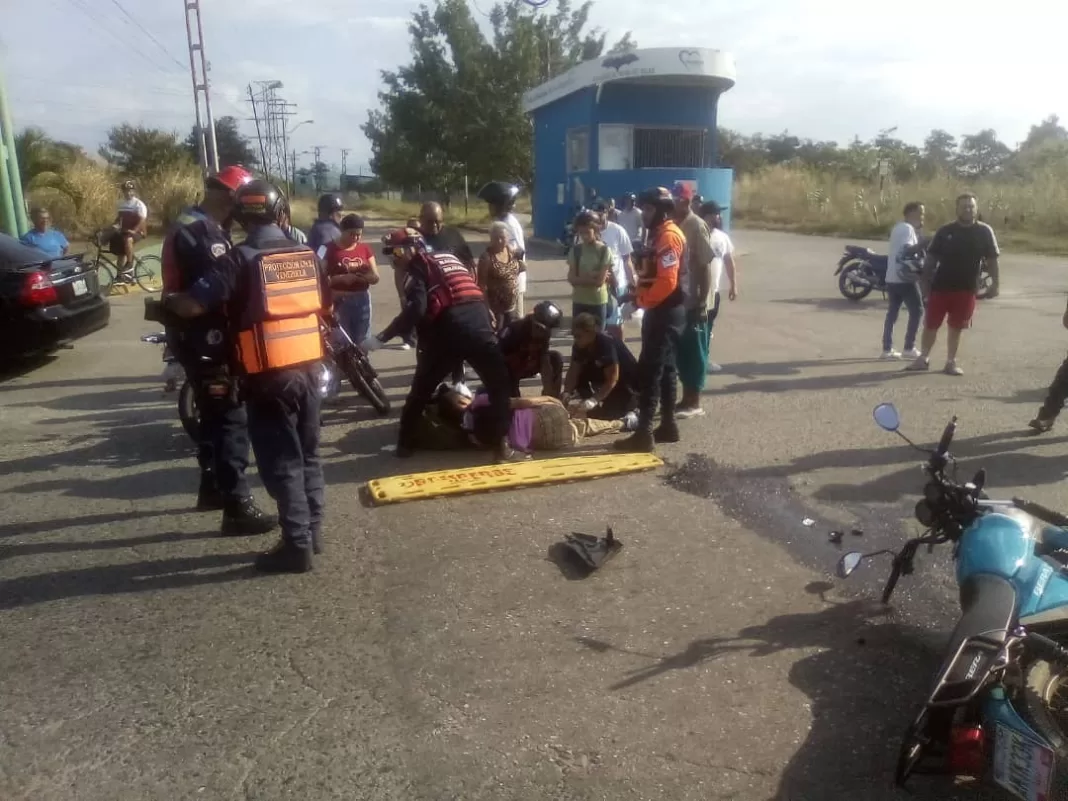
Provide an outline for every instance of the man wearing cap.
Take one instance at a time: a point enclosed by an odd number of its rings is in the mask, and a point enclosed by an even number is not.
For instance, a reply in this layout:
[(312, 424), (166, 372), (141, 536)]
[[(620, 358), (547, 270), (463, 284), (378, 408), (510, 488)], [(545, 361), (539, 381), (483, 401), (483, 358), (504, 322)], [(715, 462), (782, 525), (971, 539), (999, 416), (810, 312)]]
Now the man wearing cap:
[[(199, 422), (198, 460), (201, 474), (197, 502), (198, 511), (223, 510), (222, 533), (228, 536), (268, 533), (277, 523), (255, 505), (245, 475), (249, 461), (249, 443), (246, 412), (228, 367), (231, 345), (229, 338), (230, 324), (224, 312), (201, 316), (177, 329), (167, 329), (168, 342), (195, 388)], [(249, 172), (233, 165), (207, 177), (202, 202), (182, 212), (164, 240), (161, 253), (163, 296), (186, 292), (205, 275), (214, 271), (232, 248), (230, 236), (235, 192), (253, 178)]]
[(708, 333), (707, 308), (712, 282), (712, 264), (714, 257), (710, 241), (710, 232), (706, 223), (696, 214), (691, 206), (695, 191), (690, 182), (675, 182), (672, 193), (675, 200), (675, 221), (683, 233), (686, 241), (685, 272), (680, 278), (686, 298), (686, 324), (678, 345), (677, 368), (683, 391), (675, 416), (682, 419), (702, 413), (700, 409), (700, 394), (704, 387), (708, 354)]
[[(730, 284), (728, 299), (733, 302), (738, 298), (738, 278), (734, 244), (723, 228), (722, 213), (728, 209), (713, 201), (701, 204), (700, 214), (711, 230), (710, 240), (714, 254), (711, 299), (708, 305), (708, 317), (709, 343), (714, 336), (713, 327), (720, 309), (720, 294), (719, 289), (724, 271)], [(707, 372), (713, 374), (722, 371), (721, 365), (709, 360)]]
[(396, 455), (402, 458), (413, 456), (422, 414), (441, 382), (456, 365), (465, 361), (475, 369), (488, 391), (496, 461), (506, 461), (516, 457), (506, 439), (511, 422), (509, 370), (498, 341), (482, 291), (468, 267), (451, 253), (430, 251), (419, 230), (404, 227), (383, 237), (383, 253), (392, 258), (394, 268), (404, 273), (405, 302), (400, 314), (376, 337), (370, 337), (363, 343), (366, 350), (373, 351), (396, 336), (403, 336), (417, 328), (419, 343), (415, 374), (401, 415)]

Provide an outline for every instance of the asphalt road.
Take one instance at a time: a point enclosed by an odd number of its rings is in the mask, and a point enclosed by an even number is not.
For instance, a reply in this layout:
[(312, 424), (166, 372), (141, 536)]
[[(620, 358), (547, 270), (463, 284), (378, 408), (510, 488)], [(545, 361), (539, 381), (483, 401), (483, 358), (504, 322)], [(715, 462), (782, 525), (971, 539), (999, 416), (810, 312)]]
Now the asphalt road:
[[(871, 548), (902, 539), (922, 481), (919, 455), (872, 423), (871, 408), (884, 399), (897, 404), (910, 437), (933, 442), (952, 413), (961, 417), (955, 452), (968, 467), (987, 466), (992, 494), (1020, 493), (1066, 510), (1064, 431), (1031, 438), (1024, 430), (1064, 352), (1062, 262), (1006, 254), (1003, 297), (982, 305), (961, 353), (966, 376), (908, 375), (877, 359), (884, 301), (876, 297), (856, 305), (838, 297), (832, 274), (841, 241), (740, 231), (742, 297), (723, 309), (712, 348), (725, 370), (708, 382), (705, 417), (684, 423), (684, 442), (664, 449), (665, 471), (563, 486), (369, 509), (358, 500), (361, 483), (376, 476), (471, 463), (471, 454), (426, 454), (401, 465), (389, 454), (397, 421), (378, 419), (355, 398), (325, 414), (324, 451), (328, 481), (327, 552), (306, 577), (257, 577), (248, 564), (270, 538), (220, 539), (216, 515), (191, 513), (197, 479), (191, 448), (177, 423), (173, 398), (161, 395), (159, 350), (137, 340), (153, 326), (141, 320), (139, 296), (115, 298), (113, 324), (55, 359), (0, 383), (0, 687), (0, 799), (111, 801), (162, 799), (613, 799), (791, 799), (982, 798), (972, 790), (920, 782), (914, 797), (887, 788), (898, 736), (923, 694), (953, 612), (953, 587), (943, 553), (903, 581), (890, 613), (873, 604), (888, 565), (870, 565), (843, 586), (830, 577), (839, 552), (826, 538), (831, 528), (861, 528), (844, 545)], [(572, 580), (548, 558), (554, 543), (571, 531), (601, 532), (610, 523), (626, 546), (618, 558), (587, 580)], [(535, 262), (528, 300), (568, 298), (560, 261)], [(403, 399), (413, 354), (388, 349), (375, 355), (396, 405)], [(397, 308), (389, 280), (374, 291), (377, 326)]]

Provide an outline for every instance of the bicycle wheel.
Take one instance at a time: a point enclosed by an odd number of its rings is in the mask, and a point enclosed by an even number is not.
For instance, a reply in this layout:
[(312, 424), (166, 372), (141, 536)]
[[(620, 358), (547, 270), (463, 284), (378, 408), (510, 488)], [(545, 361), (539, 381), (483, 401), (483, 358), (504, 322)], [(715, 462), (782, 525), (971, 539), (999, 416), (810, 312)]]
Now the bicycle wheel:
[(104, 260), (96, 263), (99, 294), (106, 297), (111, 293), (115, 278), (115, 272)]
[(136, 258), (134, 270), (134, 277), (137, 284), (146, 292), (157, 292), (162, 290), (163, 285), (162, 270), (160, 257), (152, 254)]

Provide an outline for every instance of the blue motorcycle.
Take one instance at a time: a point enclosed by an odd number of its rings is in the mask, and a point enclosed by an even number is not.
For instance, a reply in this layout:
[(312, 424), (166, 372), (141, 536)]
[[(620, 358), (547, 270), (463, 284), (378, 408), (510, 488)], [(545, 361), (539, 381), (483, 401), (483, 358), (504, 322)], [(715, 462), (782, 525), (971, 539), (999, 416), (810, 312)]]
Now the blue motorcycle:
[[(957, 426), (953, 417), (924, 468), (929, 480), (915, 509), (916, 519), (928, 529), (923, 536), (908, 540), (899, 552), (847, 553), (839, 560), (836, 572), (841, 579), (851, 575), (863, 561), (882, 554), (893, 555), (892, 569), (881, 599), (887, 604), (900, 577), (912, 573), (918, 549), (948, 543), (953, 545), (962, 614), (952, 634), (946, 656), (921, 712), (906, 732), (899, 754), (894, 781), (902, 787), (913, 774), (968, 776), (988, 780), (1023, 801), (1065, 801), (1068, 797), (1068, 632), (1068, 517), (1026, 500), (994, 501), (984, 495), (985, 471), (981, 469), (969, 483), (956, 481), (956, 463), (948, 450)], [(893, 404), (879, 404), (873, 414), (877, 424), (922, 451), (899, 430), (899, 416)]]

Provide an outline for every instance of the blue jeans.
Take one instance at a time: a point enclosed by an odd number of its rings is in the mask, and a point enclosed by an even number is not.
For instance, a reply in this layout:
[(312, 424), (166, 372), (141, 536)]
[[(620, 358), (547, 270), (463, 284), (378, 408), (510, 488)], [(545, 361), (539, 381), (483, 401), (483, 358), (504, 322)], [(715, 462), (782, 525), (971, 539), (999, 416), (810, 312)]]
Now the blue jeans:
[(903, 350), (911, 350), (915, 345), (916, 336), (922, 319), (923, 309), (918, 283), (887, 283), (886, 288), (888, 299), (888, 306), (884, 325), (883, 338), (883, 350), (888, 351), (892, 349), (893, 339), (893, 331), (902, 303), (906, 306), (908, 313), (908, 319)]
[(370, 333), (371, 327), (371, 303), (369, 293), (365, 292), (339, 296), (335, 302), (335, 313), (341, 325), (352, 340), (358, 344), (364, 341)]

